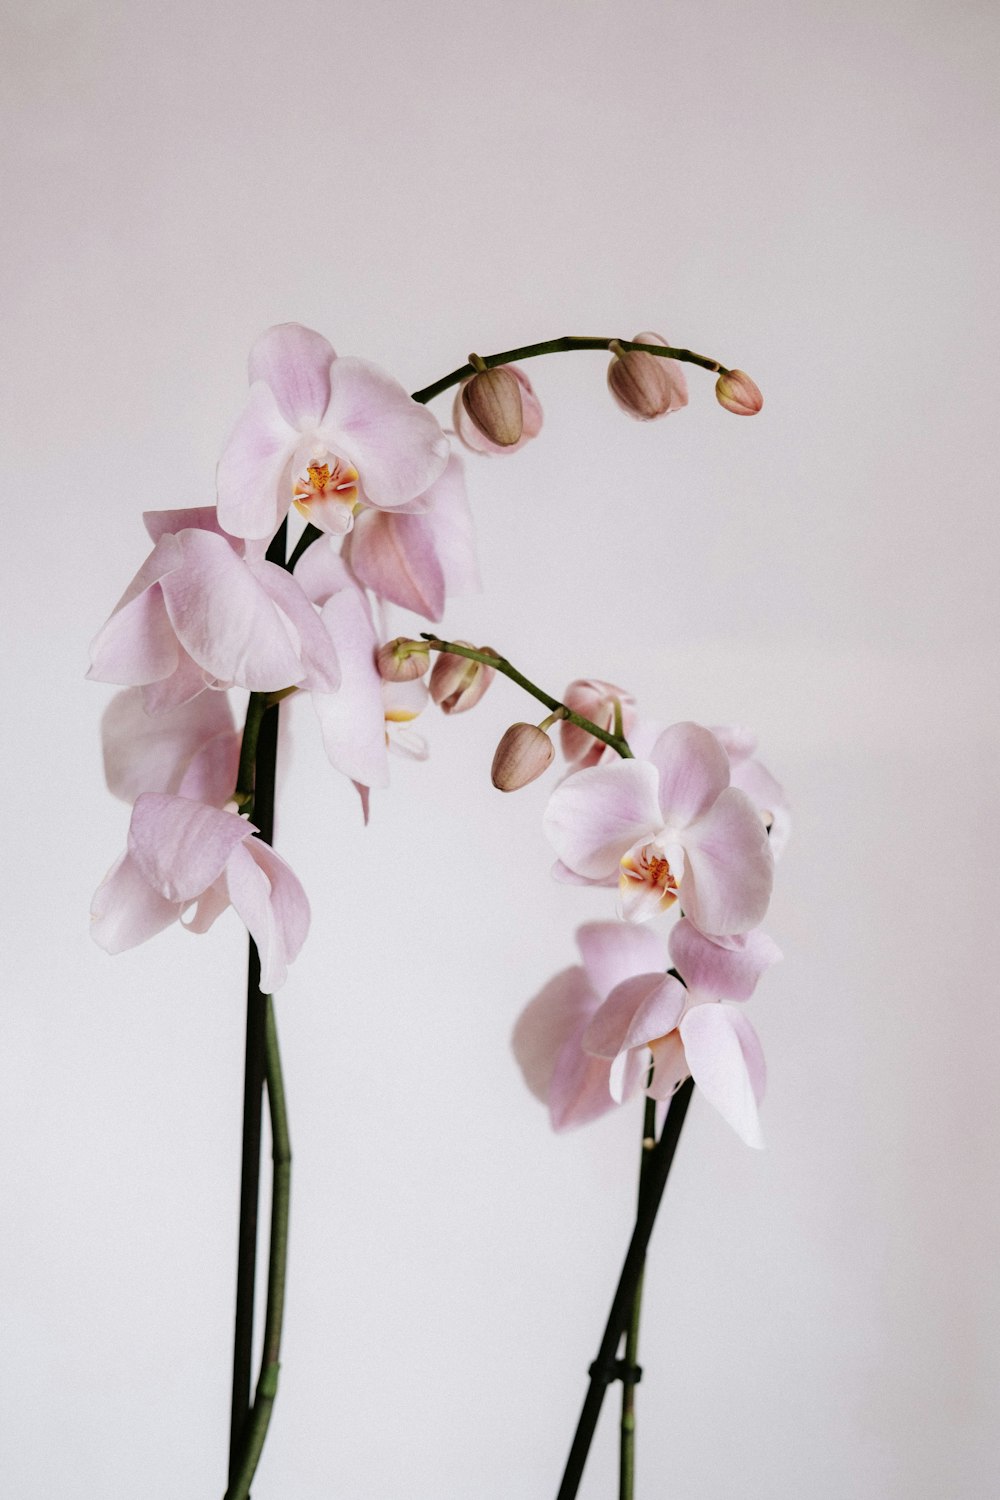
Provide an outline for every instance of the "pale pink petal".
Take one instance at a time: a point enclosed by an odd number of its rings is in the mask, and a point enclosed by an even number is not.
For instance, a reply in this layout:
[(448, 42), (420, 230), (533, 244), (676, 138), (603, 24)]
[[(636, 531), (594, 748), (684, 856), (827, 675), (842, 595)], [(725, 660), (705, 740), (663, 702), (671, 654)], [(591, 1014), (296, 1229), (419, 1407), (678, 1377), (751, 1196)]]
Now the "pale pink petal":
[[(568, 685), (562, 700), (567, 707), (609, 732), (614, 732), (616, 699), (621, 706), (622, 732), (627, 739), (635, 719), (635, 699), (631, 694), (613, 684), (597, 679), (578, 679)], [(568, 721), (563, 721), (560, 727), (560, 738), (562, 753), (567, 760), (576, 764), (577, 770), (596, 763), (616, 753), (610, 747), (605, 745), (587, 731)]]
[(453, 407), (453, 424), (457, 435), (465, 447), (482, 455), (497, 456), (518, 452), (529, 441), (536, 437), (541, 429), (543, 420), (542, 408), (529, 379), (518, 366), (506, 366), (516, 378), (521, 390), (522, 410), (522, 434), (516, 443), (505, 446), (497, 444), (485, 436), (474, 423), (465, 408), (462, 398), (462, 391), (467, 381), (462, 382), (457, 391)]
[(765, 828), (756, 810), (743, 792), (727, 787), (705, 816), (692, 823), (684, 835), (687, 866), (680, 897), (686, 914), (703, 932), (725, 934), (745, 933), (762, 923), (769, 905), (773, 881), (773, 858)]
[(582, 1038), (584, 1049), (592, 1054), (610, 1059), (634, 1048), (647, 1046), (676, 1027), (685, 1008), (687, 992), (676, 978), (659, 973), (637, 975), (625, 980), (616, 987), (592, 1018)]
[(374, 661), (376, 637), (364, 600), (357, 590), (349, 587), (328, 599), (321, 612), (324, 626), (336, 643), (342, 676), (340, 689), (334, 693), (312, 692), (312, 702), (320, 723), (325, 752), (335, 768), (366, 786), (384, 787), (389, 781), (382, 682)]
[(754, 1090), (742, 1045), (734, 1020), (741, 1013), (721, 1004), (700, 1004), (689, 1010), (679, 1025), (690, 1071), (699, 1089), (747, 1144), (758, 1149), (763, 1146)]
[(751, 997), (763, 972), (782, 957), (781, 951), (769, 936), (758, 929), (728, 939), (724, 946), (713, 942), (685, 918), (675, 925), (669, 940), (670, 957), (689, 989), (703, 991), (714, 999), (745, 1001)]
[(582, 968), (575, 965), (554, 976), (520, 1013), (512, 1034), (512, 1047), (528, 1088), (541, 1102), (547, 1102), (550, 1084), (560, 1050), (569, 1038), (585, 1026), (600, 1003)]
[(429, 758), (429, 747), (425, 737), (407, 726), (393, 728), (389, 739), (388, 748), (390, 752), (411, 760), (423, 761)]
[(625, 760), (580, 771), (567, 778), (551, 795), (542, 824), (561, 861), (577, 874), (599, 879), (615, 874), (622, 855), (642, 837), (658, 830), (662, 823), (657, 795), (658, 776), (654, 766), (646, 762)]
[(200, 935), (208, 931), (217, 919), (231, 904), (224, 875), (206, 889), (198, 899), (192, 915), (181, 917), (181, 923), (188, 931)]
[(729, 784), (730, 770), (728, 757), (717, 739), (707, 728), (687, 722), (674, 725), (662, 732), (648, 757), (659, 773), (659, 800), (663, 815), (661, 822), (680, 829), (706, 812)]
[(766, 1092), (767, 1072), (762, 1046), (755, 1030), (742, 1011), (731, 1007), (723, 1007), (727, 1012), (730, 1023), (740, 1043), (755, 1099), (758, 1105), (762, 1102)]
[(339, 686), (341, 679), (336, 647), (325, 624), (294, 577), (281, 566), (265, 561), (251, 565), (250, 570), (289, 625), (295, 651), (305, 671), (303, 686), (311, 691), (332, 692)]
[(582, 1050), (579, 1029), (566, 1042), (557, 1057), (549, 1093), (549, 1110), (552, 1127), (557, 1131), (574, 1128), (590, 1122), (616, 1107), (618, 1102), (611, 1094), (610, 1081), (611, 1065), (605, 1060), (592, 1057)]
[(787, 844), (791, 828), (791, 813), (784, 789), (759, 761), (751, 759), (734, 766), (732, 773), (732, 785), (745, 792), (758, 810), (768, 828), (770, 845), (775, 858), (779, 858)]
[(649, 1072), (648, 1052), (646, 1046), (621, 1051), (610, 1064), (609, 1090), (615, 1103), (620, 1104), (632, 1097), (642, 1085)]
[(167, 678), (176, 670), (179, 660), (178, 643), (165, 604), (160, 583), (156, 583), (117, 610), (93, 639), (90, 647), (91, 665), (86, 675), (88, 679), (130, 686), (137, 686)]
[(115, 864), (105, 877), (94, 896), (91, 911), (91, 935), (100, 947), (110, 954), (117, 954), (144, 942), (177, 920), (183, 908), (183, 903), (168, 900), (149, 885), (135, 861), (126, 852)]
[(463, 460), (459, 454), (453, 452), (443, 473), (420, 499), (426, 507), (425, 512), (434, 537), (434, 543), (444, 576), (446, 593), (451, 597), (480, 591), (481, 583), (475, 545), (473, 521), (466, 490)]
[(378, 367), (356, 357), (337, 358), (330, 371), (331, 391), (329, 404), (321, 422), (320, 436), (331, 452), (347, 459), (358, 472), (365, 499), (379, 508), (395, 508), (423, 494), (445, 469), (450, 447), (433, 414), (424, 406), (413, 401), (401, 385)]
[(651, 1098), (662, 1101), (670, 1098), (685, 1079), (691, 1076), (679, 1031), (675, 1029), (650, 1043), (653, 1062), (653, 1076), (647, 1091)]
[(723, 746), (733, 767), (751, 757), (757, 745), (757, 735), (745, 726), (737, 725), (712, 725), (711, 731)]
[(436, 550), (434, 534), (425, 515), (403, 514), (367, 509), (356, 518), (354, 529), (345, 542), (344, 553), (352, 571), (360, 582), (378, 596), (436, 622), (442, 618), (445, 598), (444, 572)]
[(128, 849), (145, 880), (168, 901), (188, 902), (200, 896), (221, 874), (234, 848), (254, 831), (253, 825), (236, 815), (176, 796), (143, 793), (134, 805), (128, 836)]
[(176, 669), (168, 677), (142, 687), (143, 705), (147, 714), (156, 718), (184, 705), (204, 693), (206, 689), (214, 684), (215, 678), (198, 666), (178, 642), (178, 663)]
[[(243, 891), (243, 875), (244, 857), (249, 857), (264, 875), (268, 885), (269, 924), (268, 929), (270, 947), (266, 953), (261, 949), (262, 987), (268, 991), (278, 988), (284, 981), (286, 964), (294, 961), (304, 944), (310, 926), (310, 906), (302, 885), (287, 863), (267, 844), (258, 838), (250, 838), (234, 852), (227, 864), (225, 877), (233, 903), (261, 948), (260, 943), (233, 890)], [(239, 866), (234, 886), (233, 864)]]
[[(211, 531), (220, 535), (226, 535), (219, 524), (217, 511), (215, 506), (145, 511), (142, 517), (147, 532), (155, 544), (163, 535), (171, 535), (185, 529), (195, 529)], [(235, 548), (241, 545), (235, 539), (226, 537)]]
[(561, 860), (557, 860), (551, 867), (551, 876), (560, 883), (574, 885), (609, 888), (615, 886), (618, 881), (617, 870), (602, 878), (592, 879), (579, 875), (564, 864)]
[[(237, 779), (242, 738), (241, 731), (229, 730), (216, 736), (200, 748), (193, 757), (176, 791), (178, 796), (220, 808), (232, 798)], [(218, 692), (204, 695), (208, 699), (222, 697)]]
[(263, 382), (271, 389), (280, 412), (288, 424), (301, 430), (318, 425), (329, 401), (331, 364), (336, 357), (333, 347), (322, 335), (297, 323), (274, 325), (260, 336), (250, 353), (248, 370), (250, 383)]
[(174, 538), (182, 548), (184, 564), (161, 582), (172, 624), (182, 644), (196, 662), (218, 680), (258, 691), (275, 691), (301, 681), (305, 674), (279, 615), (262, 584), (222, 538), (207, 532), (188, 530)]
[(666, 971), (666, 954), (662, 939), (652, 930), (617, 921), (586, 923), (577, 929), (576, 939), (591, 986), (601, 1001), (606, 1000), (613, 989), (623, 981), (634, 976)]
[(361, 590), (345, 559), (335, 546), (331, 538), (323, 537), (313, 542), (303, 554), (295, 566), (293, 577), (307, 597), (314, 604), (321, 607), (333, 595), (346, 588), (361, 595)]
[(234, 731), (232, 712), (225, 693), (207, 693), (155, 718), (145, 711), (142, 689), (130, 688), (116, 695), (107, 706), (101, 721), (101, 735), (106, 782), (112, 794), (131, 804), (143, 792), (176, 793), (188, 764), (199, 749), (218, 735)]
[(217, 469), (218, 521), (222, 529), (233, 537), (261, 539), (272, 537), (288, 510), (292, 499), (291, 483), (284, 471), (299, 442), (299, 434), (284, 418), (269, 387), (260, 381), (251, 388), (248, 403), (228, 439)]

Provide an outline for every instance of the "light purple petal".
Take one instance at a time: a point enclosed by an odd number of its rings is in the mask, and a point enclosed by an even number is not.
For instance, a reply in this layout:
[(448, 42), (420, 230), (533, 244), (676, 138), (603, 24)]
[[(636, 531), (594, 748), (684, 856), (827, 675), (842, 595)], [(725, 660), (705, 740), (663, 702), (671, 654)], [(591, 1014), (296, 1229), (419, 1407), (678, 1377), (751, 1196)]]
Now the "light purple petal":
[(336, 357), (333, 347), (322, 335), (297, 323), (286, 323), (270, 327), (257, 341), (249, 355), (249, 383), (264, 382), (273, 393), (278, 408), (287, 423), (300, 430), (318, 425), (329, 401), (331, 364)]
[(106, 782), (112, 794), (131, 804), (143, 792), (176, 793), (189, 762), (202, 746), (234, 728), (232, 712), (225, 693), (206, 693), (154, 718), (145, 711), (142, 689), (132, 687), (114, 697), (105, 710), (100, 726)]
[(758, 929), (728, 939), (725, 945), (717, 944), (701, 932), (688, 919), (683, 919), (674, 927), (669, 940), (670, 957), (689, 989), (703, 991), (714, 999), (745, 1001), (751, 997), (763, 972), (782, 957), (781, 951), (769, 936)]
[(305, 674), (280, 616), (257, 577), (220, 536), (190, 529), (175, 538), (183, 550), (183, 564), (161, 583), (170, 618), (179, 640), (195, 661), (220, 681), (259, 691), (275, 691), (301, 681)]
[(577, 929), (576, 939), (588, 978), (595, 992), (602, 1001), (606, 1000), (613, 989), (623, 981), (634, 976), (666, 971), (666, 955), (662, 939), (652, 930), (617, 921), (586, 923)]
[(631, 760), (585, 769), (568, 777), (551, 795), (543, 820), (543, 828), (562, 862), (573, 872), (597, 880), (616, 873), (621, 858), (638, 840), (657, 831), (662, 824), (657, 795), (657, 769), (649, 763)]
[(269, 387), (261, 382), (251, 388), (248, 403), (228, 439), (217, 469), (218, 520), (222, 529), (233, 537), (261, 539), (272, 537), (290, 507), (293, 491), (284, 471), (298, 444), (299, 434), (284, 418)]
[(422, 495), (446, 468), (450, 447), (433, 414), (424, 406), (414, 402), (402, 386), (380, 368), (354, 357), (336, 359), (330, 371), (331, 387), (330, 399), (319, 433), (331, 452), (349, 460), (358, 471), (365, 498), (378, 508), (394, 508)]
[(667, 1034), (676, 1027), (684, 1010), (687, 992), (676, 978), (659, 973), (634, 975), (616, 986), (589, 1023), (582, 1040), (585, 1051), (611, 1060), (623, 1052), (648, 1045), (656, 1039)]
[(278, 565), (266, 561), (251, 565), (250, 570), (288, 623), (297, 655), (305, 671), (303, 686), (311, 690), (331, 693), (339, 686), (341, 678), (336, 648), (324, 623), (294, 577)]
[(142, 794), (133, 809), (128, 838), (128, 849), (145, 879), (166, 901), (185, 902), (194, 900), (219, 878), (233, 850), (254, 831), (252, 825), (238, 816), (179, 797), (156, 794)]
[(763, 1148), (754, 1090), (737, 1026), (741, 1014), (732, 1008), (719, 1004), (701, 1004), (690, 1009), (680, 1023), (680, 1032), (691, 1073), (699, 1089), (747, 1144), (756, 1148)]
[(334, 693), (313, 692), (312, 700), (320, 725), (326, 755), (337, 769), (366, 786), (384, 787), (389, 780), (382, 684), (374, 659), (376, 637), (364, 600), (356, 589), (346, 589), (328, 599), (321, 614), (325, 628), (336, 643), (342, 675), (340, 690)]
[(769, 905), (773, 881), (773, 858), (764, 826), (757, 811), (743, 792), (728, 787), (717, 799), (709, 812), (685, 830), (686, 873), (681, 885), (681, 901), (686, 915), (704, 932), (712, 934), (746, 933), (763, 921)]
[(95, 942), (108, 953), (117, 954), (144, 942), (177, 920), (183, 908), (183, 903), (168, 900), (152, 888), (143, 876), (135, 861), (126, 852), (115, 864), (101, 883), (93, 899), (91, 934)]
[(690, 721), (671, 726), (660, 735), (649, 757), (659, 773), (659, 801), (663, 813), (662, 822), (679, 829), (705, 813), (729, 784), (730, 774), (729, 760), (724, 750), (711, 731)]

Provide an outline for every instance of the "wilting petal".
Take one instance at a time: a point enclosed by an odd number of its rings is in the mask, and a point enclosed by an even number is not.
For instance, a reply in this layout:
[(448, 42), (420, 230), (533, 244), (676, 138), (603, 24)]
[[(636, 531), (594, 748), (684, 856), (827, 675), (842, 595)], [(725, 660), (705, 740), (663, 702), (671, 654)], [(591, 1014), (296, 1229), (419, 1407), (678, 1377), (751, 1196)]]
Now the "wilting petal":
[(582, 770), (571, 775), (552, 793), (542, 824), (561, 861), (577, 874), (600, 879), (616, 873), (620, 859), (637, 840), (658, 830), (662, 823), (657, 795), (658, 780), (656, 768), (648, 762), (629, 760)]
[(698, 1087), (744, 1141), (755, 1149), (763, 1147), (754, 1088), (740, 1036), (750, 1026), (738, 1011), (721, 1004), (699, 1004), (690, 1009), (680, 1023), (680, 1032), (691, 1073)]
[(762, 821), (746, 794), (728, 787), (717, 799), (708, 813), (690, 826), (684, 835), (687, 870), (681, 893), (685, 913), (703, 932), (725, 934), (746, 933), (763, 921), (769, 904), (773, 881), (773, 857)]
[(335, 359), (330, 371), (331, 395), (320, 429), (320, 437), (332, 452), (348, 460), (358, 471), (365, 498), (378, 508), (396, 508), (424, 493), (443, 471), (449, 456), (449, 444), (432, 413), (412, 399), (401, 385), (381, 369), (357, 357)]
[(659, 973), (632, 976), (616, 986), (589, 1023), (582, 1040), (584, 1049), (594, 1055), (612, 1059), (624, 1052), (647, 1046), (656, 1039), (667, 1034), (676, 1027), (685, 1008), (687, 992), (676, 978)]
[(221, 537), (191, 529), (174, 538), (183, 551), (183, 565), (165, 578), (161, 584), (171, 620), (178, 638), (193, 659), (221, 682), (232, 683), (257, 691), (274, 691), (302, 681), (305, 674), (280, 617), (258, 578)]
[(291, 627), (296, 646), (296, 653), (305, 671), (303, 684), (306, 689), (333, 692), (340, 684), (340, 669), (335, 646), (325, 625), (293, 576), (276, 564), (265, 561), (252, 565), (250, 570)]
[(382, 683), (374, 662), (376, 635), (362, 595), (353, 587), (331, 596), (323, 606), (322, 620), (331, 637), (336, 641), (342, 676), (339, 690), (333, 693), (313, 692), (312, 701), (319, 720), (326, 755), (337, 769), (364, 785), (380, 787), (389, 784)]
[(270, 388), (280, 413), (287, 423), (300, 430), (317, 426), (328, 404), (330, 392), (330, 365), (336, 357), (333, 347), (321, 334), (296, 323), (286, 323), (270, 327), (257, 341), (249, 355), (249, 378), (251, 385), (260, 381)]
[(290, 868), (269, 846), (258, 839), (249, 838), (233, 851), (226, 865), (225, 878), (231, 902), (246, 926), (258, 949), (261, 965), (261, 990), (269, 994), (283, 984), (287, 976), (287, 964), (297, 956), (308, 932), (310, 914), (308, 900), (300, 883)]
[(218, 521), (223, 530), (233, 537), (263, 539), (272, 537), (292, 502), (291, 485), (283, 473), (299, 441), (299, 434), (284, 418), (269, 387), (261, 381), (251, 388), (248, 403), (229, 437), (217, 469)]
[(706, 812), (729, 784), (730, 774), (729, 759), (712, 732), (694, 723), (686, 722), (674, 725), (663, 732), (654, 745), (649, 757), (659, 773), (659, 802), (663, 813), (662, 822), (681, 829)]
[(614, 988), (627, 978), (666, 970), (666, 956), (662, 941), (654, 931), (620, 922), (594, 922), (584, 924), (576, 930), (576, 940), (582, 956), (588, 979), (600, 1000), (606, 1000)]
[[(142, 689), (130, 688), (116, 695), (107, 706), (100, 725), (106, 782), (112, 794), (131, 804), (142, 792), (175, 793), (193, 756), (207, 743), (234, 729), (232, 712), (225, 693), (205, 693), (164, 714), (153, 717), (144, 709)], [(209, 801), (208, 796), (195, 799)]]
[(110, 954), (117, 954), (144, 942), (177, 920), (184, 904), (166, 899), (149, 885), (135, 861), (126, 853), (117, 861), (100, 885), (93, 899), (91, 935), (100, 947)]
[(688, 919), (683, 919), (674, 927), (669, 940), (670, 957), (689, 989), (704, 992), (714, 999), (745, 1001), (751, 997), (763, 972), (782, 957), (781, 951), (769, 936), (758, 929), (728, 939), (723, 947), (701, 933)]
[(236, 815), (179, 797), (156, 794), (142, 794), (133, 809), (128, 838), (128, 849), (140, 871), (151, 886), (168, 901), (185, 902), (198, 898), (221, 874), (233, 850), (255, 830), (251, 824)]

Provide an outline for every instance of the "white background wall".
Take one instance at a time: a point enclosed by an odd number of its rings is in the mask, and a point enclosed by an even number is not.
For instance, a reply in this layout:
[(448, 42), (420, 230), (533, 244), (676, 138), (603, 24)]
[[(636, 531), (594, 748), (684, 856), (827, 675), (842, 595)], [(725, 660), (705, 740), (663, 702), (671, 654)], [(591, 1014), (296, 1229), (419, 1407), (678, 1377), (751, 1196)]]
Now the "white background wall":
[[(112, 961), (90, 944), (87, 903), (123, 841), (128, 813), (103, 791), (96, 726), (109, 691), (83, 682), (87, 644), (146, 550), (140, 510), (210, 502), (214, 463), (244, 394), (246, 350), (268, 323), (297, 318), (419, 387), (478, 351), (568, 332), (628, 335), (648, 326), (752, 372), (768, 403), (753, 423), (725, 415), (697, 370), (687, 413), (641, 428), (610, 405), (601, 355), (557, 357), (531, 369), (548, 416), (542, 438), (519, 457), (470, 470), (487, 591), (448, 608), (446, 630), (496, 645), (554, 691), (580, 673), (629, 683), (657, 718), (751, 722), (798, 815), (768, 925), (788, 955), (752, 1004), (772, 1068), (764, 1155), (753, 1154), (696, 1098), (653, 1246), (639, 1394), (639, 1496), (675, 1500), (983, 1500), (997, 1494), (997, 764), (996, 678), (997, 10), (987, 3), (612, 2), (175, 4), (36, 2), (6, 19), (3, 399), (5, 712), (2, 1293), (0, 1439), (5, 1492), (19, 1497), (214, 1497), (224, 1488), (239, 1145), (244, 938), (234, 916), (197, 942), (179, 929)], [(323, 762), (308, 713), (295, 713), (277, 839), (313, 897), (314, 932), (279, 1001), (295, 1152), (291, 1278), (281, 1391), (254, 1497), (544, 1500), (553, 1495), (629, 1228), (639, 1110), (556, 1139), (507, 1055), (513, 1017), (550, 974), (573, 959), (573, 926), (608, 911), (604, 895), (555, 886), (539, 824), (546, 784), (504, 800), (486, 782), (493, 742), (527, 704), (502, 683), (471, 717), (431, 722), (432, 762), (402, 768), (364, 833), (350, 789)], [(606, 1419), (581, 1493), (593, 1500), (614, 1494), (614, 1423)]]

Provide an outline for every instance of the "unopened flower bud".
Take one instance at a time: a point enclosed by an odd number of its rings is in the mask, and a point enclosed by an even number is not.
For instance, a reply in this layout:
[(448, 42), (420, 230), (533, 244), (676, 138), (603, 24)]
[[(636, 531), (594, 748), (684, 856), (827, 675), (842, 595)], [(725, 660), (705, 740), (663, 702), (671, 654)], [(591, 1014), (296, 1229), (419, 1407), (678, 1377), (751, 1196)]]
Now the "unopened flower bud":
[(502, 447), (511, 447), (520, 439), (523, 428), (523, 416), (520, 387), (516, 378), (510, 370), (503, 366), (480, 371), (464, 384), (461, 393), (464, 407), (478, 430), (490, 441)]
[(407, 682), (423, 676), (429, 670), (430, 660), (429, 649), (425, 643), (400, 637), (381, 646), (376, 655), (376, 664), (380, 675), (386, 682)]
[[(616, 733), (616, 711), (621, 716), (622, 732), (627, 739), (636, 720), (635, 699), (631, 693), (610, 683), (596, 679), (579, 679), (569, 683), (562, 700), (566, 706), (609, 733)], [(586, 730), (566, 720), (560, 726), (561, 749), (566, 759), (575, 769), (582, 769), (599, 763), (608, 753), (608, 747)]]
[[(479, 702), (495, 675), (495, 669), (480, 662), (451, 653), (442, 652), (435, 661), (430, 680), (431, 697), (446, 714), (468, 711)], [(490, 647), (472, 648), (471, 643), (459, 641), (455, 643), (492, 654)]]
[(499, 743), (492, 762), (491, 777), (494, 787), (505, 792), (517, 790), (541, 776), (553, 761), (555, 751), (552, 741), (542, 728), (528, 723), (516, 723), (506, 730)]
[(753, 415), (761, 410), (763, 403), (763, 396), (756, 384), (745, 372), (733, 369), (719, 376), (716, 386), (716, 397), (720, 404), (730, 412), (740, 415)]
[[(540, 403), (527, 376), (517, 367), (508, 365), (480, 372), (464, 380), (456, 395), (453, 408), (453, 422), (457, 436), (464, 446), (478, 453), (493, 456), (517, 452), (540, 431), (543, 419)], [(491, 405), (500, 407), (500, 416), (504, 418), (498, 431), (494, 429), (489, 411), (482, 409)], [(510, 420), (509, 414), (514, 408), (511, 381), (516, 388), (516, 420)], [(491, 381), (490, 385), (482, 384), (486, 377), (505, 376), (503, 382)], [(517, 436), (510, 440), (516, 424)]]
[[(639, 420), (652, 420), (680, 409), (688, 403), (686, 376), (680, 362), (636, 350), (622, 350), (614, 345), (616, 353), (607, 371), (608, 386), (616, 402), (625, 412)], [(632, 342), (665, 346), (667, 341), (655, 333), (645, 332), (634, 335)]]

